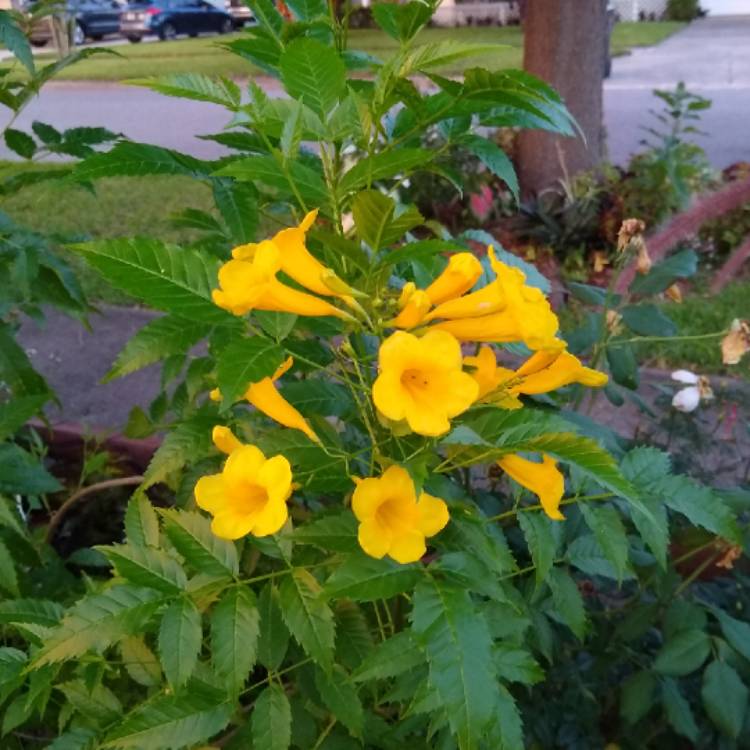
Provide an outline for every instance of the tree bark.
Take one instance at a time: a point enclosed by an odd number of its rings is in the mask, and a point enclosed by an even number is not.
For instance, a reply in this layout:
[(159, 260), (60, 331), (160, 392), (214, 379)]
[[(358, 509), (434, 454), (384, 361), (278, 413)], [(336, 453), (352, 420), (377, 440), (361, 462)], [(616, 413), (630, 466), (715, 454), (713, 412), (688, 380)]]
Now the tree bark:
[(547, 81), (561, 96), (581, 128), (585, 138), (560, 136), (538, 130), (522, 131), (519, 143), (519, 176), (524, 196), (530, 197), (553, 185), (560, 179), (595, 167), (602, 160), (604, 141), (602, 116), (603, 80), (609, 35), (607, 27), (606, 9), (604, 0), (526, 0), (524, 4), (524, 70)]

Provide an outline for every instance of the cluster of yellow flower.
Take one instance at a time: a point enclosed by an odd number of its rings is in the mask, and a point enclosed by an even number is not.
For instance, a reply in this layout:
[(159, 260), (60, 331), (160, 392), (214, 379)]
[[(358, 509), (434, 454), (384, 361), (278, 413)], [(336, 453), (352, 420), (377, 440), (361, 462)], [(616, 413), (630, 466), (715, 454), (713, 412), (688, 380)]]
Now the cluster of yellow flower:
[[(398, 300), (399, 312), (386, 326), (399, 329), (384, 339), (379, 350), (377, 375), (372, 386), (372, 400), (382, 424), (399, 434), (412, 432), (432, 438), (447, 433), (451, 420), (479, 402), (520, 409), (519, 395), (544, 393), (575, 382), (598, 388), (608, 382), (605, 374), (583, 366), (557, 337), (558, 321), (542, 291), (526, 284), (523, 272), (498, 261), (492, 248), (488, 251), (495, 279), (475, 292), (471, 291), (483, 273), (483, 266), (471, 252), (453, 254), (446, 269), (423, 291), (410, 282), (405, 285)], [(356, 310), (355, 292), (306, 249), (305, 237), (317, 214), (311, 211), (297, 227), (283, 230), (270, 240), (239, 246), (219, 272), (220, 289), (213, 291), (214, 303), (239, 316), (255, 309), (355, 320), (352, 315), (322, 297), (333, 298)], [(219, 536), (234, 539), (250, 533), (259, 536), (275, 533), (287, 522), (287, 502), (292, 490), (292, 473), (288, 460), (281, 455), (267, 459), (257, 447), (243, 444), (225, 427), (214, 428), (214, 445), (229, 456), (221, 473), (201, 478), (195, 488), (197, 504), (214, 516), (212, 530)], [(379, 559), (387, 555), (401, 563), (416, 561), (426, 552), (425, 539), (439, 532), (450, 521), (445, 501), (417, 490), (407, 470), (394, 463), (380, 476), (356, 480), (351, 507), (359, 523), (359, 543), (366, 553)], [(517, 455), (505, 455), (497, 463), (514, 481), (536, 493), (550, 518), (563, 519), (559, 509), (565, 480), (552, 457), (542, 454), (540, 463)], [(303, 431), (313, 442), (320, 440), (305, 419), (279, 392), (273, 383), (292, 365), (291, 357), (270, 377), (249, 385), (244, 397), (260, 411), (285, 426)], [(494, 349), (484, 344), (473, 356), (463, 356), (462, 342), (523, 343), (535, 353), (516, 371), (498, 366)], [(307, 290), (302, 292), (276, 279), (280, 270)], [(217, 400), (222, 396), (215, 390), (210, 396)]]

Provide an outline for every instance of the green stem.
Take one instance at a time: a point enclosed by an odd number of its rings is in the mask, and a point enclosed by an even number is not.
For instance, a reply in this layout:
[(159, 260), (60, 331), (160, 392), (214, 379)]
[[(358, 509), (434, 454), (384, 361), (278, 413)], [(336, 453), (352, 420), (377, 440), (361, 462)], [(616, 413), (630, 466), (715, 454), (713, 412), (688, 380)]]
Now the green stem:
[[(605, 493), (582, 496), (575, 496), (561, 500), (560, 505), (563, 506), (585, 501), (591, 501), (606, 500), (615, 496), (614, 492)], [(543, 509), (541, 503), (529, 506), (519, 507), (488, 518), (486, 522), (492, 522), (502, 520), (514, 516), (521, 512), (529, 512)]]

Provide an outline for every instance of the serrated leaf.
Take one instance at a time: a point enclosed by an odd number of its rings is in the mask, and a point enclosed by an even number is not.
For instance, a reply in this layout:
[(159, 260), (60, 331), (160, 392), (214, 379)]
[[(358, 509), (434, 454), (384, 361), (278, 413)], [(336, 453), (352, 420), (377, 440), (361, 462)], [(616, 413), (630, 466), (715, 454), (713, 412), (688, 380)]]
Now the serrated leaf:
[(228, 405), (240, 399), (246, 391), (250, 383), (255, 383), (274, 374), (284, 358), (284, 351), (273, 341), (260, 337), (238, 339), (222, 351), (218, 360), (217, 371), (218, 386), (221, 391), (224, 404)]
[(279, 600), (279, 591), (270, 581), (262, 588), (258, 601), (258, 607), (260, 615), (260, 632), (258, 642), (258, 661), (269, 670), (276, 670), (283, 660), (288, 648), (289, 633), (282, 617)]
[(154, 590), (126, 585), (119, 585), (108, 589), (101, 594), (85, 598), (72, 607), (64, 617), (61, 624), (50, 633), (40, 651), (33, 660), (33, 666), (37, 667), (78, 657), (90, 650), (101, 651), (126, 636), (140, 632), (163, 600), (163, 595)]
[(357, 668), (373, 651), (374, 645), (373, 635), (363, 607), (350, 600), (340, 600), (335, 603), (334, 612), (335, 619), (336, 641), (335, 657), (337, 662), (350, 670)]
[(621, 578), (611, 562), (605, 557), (599, 544), (592, 534), (583, 534), (575, 539), (567, 548), (565, 556), (568, 563), (582, 572), (590, 576), (603, 576), (614, 581), (635, 579), (635, 574), (629, 569)]
[(12, 596), (16, 597), (20, 596), (18, 585), (18, 579), (13, 558), (6, 545), (0, 539), (0, 587)]
[(211, 291), (218, 286), (217, 278), (219, 261), (212, 256), (192, 248), (170, 245), (154, 239), (113, 239), (75, 245), (74, 249), (84, 254), (87, 262), (115, 287), (148, 304), (169, 313), (174, 313), (204, 325), (212, 323), (226, 323), (232, 319), (228, 313), (215, 305), (211, 300)]
[[(37, 146), (33, 138), (26, 133), (22, 131), (11, 128), (6, 128), (4, 132), (4, 138), (6, 146), (18, 155), (25, 159), (32, 159), (36, 151)], [(2, 25), (0, 22), (0, 29)]]
[(232, 81), (225, 78), (219, 79), (196, 73), (181, 73), (153, 78), (129, 80), (129, 84), (146, 87), (165, 95), (198, 101), (210, 102), (216, 104), (232, 111), (236, 111), (240, 105), (241, 93), (239, 86)]
[(429, 19), (434, 9), (429, 3), (413, 0), (402, 5), (398, 5), (384, 2), (376, 3), (373, 7), (373, 16), (380, 28), (395, 39), (405, 42), (413, 38)]
[(227, 682), (230, 693), (236, 694), (242, 687), (256, 661), (260, 617), (255, 597), (250, 589), (243, 587), (233, 587), (226, 591), (214, 608), (211, 617), (211, 633), (212, 659), (216, 673)]
[(0, 624), (23, 623), (30, 623), (48, 627), (59, 624), (64, 612), (63, 607), (57, 602), (39, 599), (17, 599), (0, 602)]
[(303, 414), (311, 414), (323, 416), (333, 416), (342, 417), (354, 411), (354, 405), (349, 391), (342, 386), (320, 379), (309, 378), (301, 381), (294, 381), (284, 385), (281, 389), (282, 395)]
[(152, 485), (165, 480), (171, 473), (183, 468), (188, 462), (192, 463), (207, 455), (211, 450), (211, 431), (216, 422), (215, 416), (197, 415), (190, 419), (180, 423), (169, 432), (152, 458), (145, 473), (142, 487), (146, 489)]
[(46, 750), (91, 750), (95, 747), (98, 733), (91, 729), (80, 727), (70, 729), (57, 737), (47, 746)]
[(472, 153), (496, 176), (504, 182), (517, 202), (519, 198), (519, 185), (513, 164), (507, 154), (495, 143), (487, 138), (476, 135), (466, 135), (459, 142)]
[(662, 674), (673, 676), (681, 676), (689, 674), (698, 669), (703, 664), (710, 652), (710, 639), (703, 630), (689, 629), (678, 633), (665, 644), (657, 654), (653, 664), (654, 669)]
[(503, 750), (523, 750), (525, 746), (523, 732), (523, 726), (521, 714), (511, 693), (504, 685), (499, 685), (496, 699), (495, 716), (491, 728), (490, 736), (497, 739), (497, 746)]
[(188, 325), (185, 319), (168, 315), (152, 320), (131, 337), (117, 357), (110, 370), (104, 377), (103, 382), (110, 381), (177, 354), (185, 354), (199, 341), (208, 334), (210, 327), (193, 321)]
[(303, 21), (308, 21), (321, 16), (326, 16), (328, 13), (328, 8), (325, 0), (290, 0), (287, 4), (297, 18)]
[(556, 611), (562, 620), (581, 641), (584, 637), (587, 621), (585, 609), (580, 591), (572, 577), (560, 567), (556, 567), (551, 570), (547, 581), (551, 589), (553, 602)]
[(620, 700), (620, 714), (625, 721), (631, 725), (635, 724), (646, 715), (653, 706), (653, 696), (658, 683), (651, 672), (643, 671), (633, 673), (622, 685)]
[(267, 750), (287, 750), (291, 742), (291, 709), (285, 691), (278, 685), (273, 683), (262, 691), (256, 700), (251, 719), (253, 746)]
[(333, 614), (322, 596), (322, 590), (316, 579), (306, 570), (297, 568), (289, 575), (285, 576), (279, 588), (279, 602), (282, 616), (290, 632), (308, 655), (324, 668), (329, 668), (333, 657), (335, 632)]
[(164, 550), (155, 548), (137, 547), (127, 544), (121, 545), (101, 546), (95, 548), (104, 554), (114, 567), (117, 574), (137, 585), (149, 587), (165, 593), (177, 593), (183, 589), (187, 582), (186, 574), (178, 562), (167, 554)]
[(434, 153), (426, 149), (414, 148), (404, 148), (377, 154), (358, 160), (342, 177), (339, 184), (339, 191), (342, 196), (364, 189), (370, 189), (374, 182), (402, 174), (409, 174), (417, 168), (426, 166), (434, 157)]
[(372, 601), (378, 599), (386, 599), (412, 589), (423, 574), (421, 567), (415, 564), (409, 565), (402, 565), (386, 559), (377, 560), (362, 553), (355, 553), (348, 556), (326, 581), (324, 590), (327, 597), (334, 598), (346, 597), (358, 601)]
[(719, 622), (724, 636), (732, 647), (739, 653), (750, 661), (750, 623), (733, 618), (718, 608), (712, 608), (711, 611)]
[(176, 549), (197, 572), (215, 576), (230, 576), (237, 575), (239, 568), (238, 556), (235, 544), (230, 541), (216, 537), (211, 531), (209, 519), (199, 513), (172, 509), (162, 511), (165, 532)]
[(680, 692), (677, 681), (667, 678), (662, 682), (662, 700), (669, 723), (677, 733), (694, 742), (698, 739), (700, 732), (695, 720), (689, 703)]
[(6, 10), (0, 11), (0, 43), (10, 51), (26, 69), (31, 76), (35, 76), (35, 70), (33, 54), (28, 39), (13, 17)]
[(552, 525), (554, 522), (542, 513), (527, 512), (518, 514), (518, 522), (526, 540), (535, 568), (535, 577), (538, 586), (545, 580), (553, 565), (557, 548), (557, 541), (554, 534)]
[(213, 170), (213, 165), (190, 156), (158, 146), (127, 141), (122, 141), (106, 152), (98, 152), (80, 162), (75, 168), (72, 177), (79, 181), (86, 182), (104, 177), (156, 175), (179, 175), (197, 177), (206, 177)]
[(43, 377), (35, 370), (23, 348), (16, 341), (12, 329), (7, 325), (0, 322), (0, 378), (15, 396), (27, 396), (52, 395), (49, 387)]
[(136, 493), (129, 502), (125, 514), (125, 529), (127, 542), (131, 545), (141, 547), (157, 547), (159, 543), (159, 527), (157, 515), (146, 494)]
[(26, 421), (39, 412), (42, 407), (50, 398), (47, 393), (27, 396), (16, 396), (6, 403), (0, 404), (0, 440), (4, 440), (14, 434)]
[(357, 521), (351, 512), (345, 511), (340, 513), (321, 516), (306, 524), (296, 527), (294, 531), (294, 541), (299, 543), (316, 545), (322, 549), (340, 552), (353, 552), (358, 548), (357, 535)]
[(748, 712), (748, 690), (735, 670), (727, 663), (720, 661), (714, 661), (704, 670), (701, 694), (706, 712), (716, 727), (723, 733), (733, 739), (737, 739), (743, 727)]
[(454, 514), (448, 527), (442, 532), (441, 543), (450, 549), (467, 550), (484, 565), (492, 578), (502, 576), (517, 569), (517, 564), (499, 527), (488, 522), (486, 517), (480, 513), (474, 505), (463, 508), (463, 513)]
[(49, 473), (39, 459), (12, 443), (0, 443), (0, 491), (8, 494), (35, 495), (59, 491), (62, 487), (57, 479)]
[(326, 45), (312, 38), (297, 38), (288, 45), (282, 54), (280, 62), (281, 77), (286, 90), (293, 98), (301, 101), (323, 118), (332, 110), (344, 92), (346, 84), (346, 71), (344, 63), (334, 47)]
[(498, 644), (494, 651), (494, 662), (497, 673), (500, 679), (510, 682), (516, 682), (527, 685), (532, 685), (544, 680), (544, 672), (529, 651), (507, 644)]
[(320, 669), (315, 669), (315, 684), (326, 706), (342, 725), (346, 727), (353, 736), (358, 737), (362, 734), (364, 716), (363, 707), (355, 688), (347, 683), (347, 675), (341, 667), (336, 664), (330, 675)]
[(352, 675), (352, 680), (356, 682), (365, 682), (376, 679), (382, 679), (397, 676), (425, 663), (425, 655), (421, 647), (409, 630), (403, 630), (377, 645), (370, 655), (362, 662)]
[(588, 526), (593, 533), (606, 558), (612, 565), (617, 575), (617, 580), (622, 581), (630, 567), (629, 558), (629, 546), (624, 525), (616, 509), (611, 506), (604, 506), (598, 507), (582, 502), (578, 506)]
[(162, 675), (160, 664), (155, 654), (146, 644), (141, 636), (131, 636), (122, 639), (119, 645), (119, 649), (123, 664), (129, 676), (140, 685), (147, 687), (153, 687), (160, 684)]
[(158, 638), (158, 648), (160, 660), (166, 677), (171, 685), (176, 688), (185, 685), (194, 672), (201, 647), (202, 637), (201, 615), (191, 600), (187, 598), (181, 598), (174, 601), (167, 609), (162, 618)]
[(122, 706), (120, 702), (111, 690), (102, 684), (95, 685), (93, 689), (89, 690), (83, 680), (72, 680), (56, 685), (56, 689), (60, 690), (74, 709), (85, 716), (88, 720), (92, 720), (99, 726), (109, 724), (117, 720), (122, 713)]
[(178, 750), (185, 747), (193, 747), (207, 740), (227, 726), (233, 710), (232, 704), (228, 703), (225, 696), (214, 689), (210, 690), (202, 688), (191, 688), (178, 695), (158, 695), (133, 709), (105, 738), (101, 748), (129, 748), (133, 750)]
[(213, 192), (214, 200), (228, 230), (231, 241), (237, 245), (254, 241), (259, 221), (259, 194), (253, 183), (244, 183), (227, 180), (215, 179), (213, 183)]
[(485, 619), (475, 607), (468, 593), (464, 590), (441, 583), (433, 579), (423, 579), (415, 590), (412, 616), (413, 630), (425, 650), (430, 670), (430, 683), (438, 693), (443, 710), (447, 713), (449, 724), (461, 750), (471, 750), (477, 748), (494, 715), (498, 699), (498, 686), (494, 672), (492, 657), (492, 642)]

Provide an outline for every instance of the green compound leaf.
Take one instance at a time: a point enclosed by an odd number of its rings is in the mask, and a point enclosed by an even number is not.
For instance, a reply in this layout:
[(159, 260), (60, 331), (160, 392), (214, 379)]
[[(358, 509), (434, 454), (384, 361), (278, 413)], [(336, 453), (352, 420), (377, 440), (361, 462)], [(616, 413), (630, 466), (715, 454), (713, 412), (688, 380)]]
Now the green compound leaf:
[(363, 728), (364, 714), (363, 708), (355, 687), (348, 684), (346, 672), (336, 664), (330, 676), (320, 669), (315, 670), (315, 684), (325, 704), (342, 725), (346, 727), (353, 736), (360, 736)]
[(333, 659), (334, 643), (334, 620), (332, 611), (323, 599), (321, 587), (316, 580), (308, 571), (298, 568), (284, 578), (279, 589), (279, 602), (283, 619), (291, 633), (308, 655), (324, 668), (330, 668)]
[(147, 496), (139, 493), (133, 496), (129, 502), (125, 514), (125, 531), (128, 544), (135, 547), (157, 547), (159, 543), (159, 527), (157, 515)]
[(654, 669), (662, 674), (673, 676), (683, 676), (691, 673), (700, 668), (710, 653), (710, 640), (706, 633), (697, 629), (687, 629), (679, 632), (664, 645), (657, 655), (653, 665)]
[(160, 659), (165, 675), (172, 686), (176, 688), (185, 685), (194, 672), (201, 647), (202, 637), (201, 615), (190, 599), (182, 598), (173, 602), (164, 613), (159, 630), (158, 642)]
[(495, 714), (498, 699), (498, 687), (493, 664), (492, 641), (487, 624), (481, 612), (476, 609), (468, 593), (463, 589), (447, 585), (432, 579), (423, 579), (414, 591), (412, 619), (414, 633), (425, 651), (429, 667), (429, 680), (437, 695), (461, 750), (473, 750), (481, 745)]
[(115, 287), (155, 308), (195, 321), (202, 325), (227, 323), (233, 321), (229, 313), (217, 307), (211, 300), (211, 291), (219, 285), (217, 279), (219, 260), (210, 255), (192, 248), (170, 245), (154, 239), (114, 239), (75, 245), (74, 249), (84, 254), (87, 262)]
[(748, 712), (748, 689), (734, 669), (727, 663), (720, 661), (713, 661), (706, 669), (703, 676), (703, 683), (701, 693), (704, 707), (711, 720), (720, 731), (733, 739), (737, 739), (743, 727)]
[(207, 740), (222, 730), (228, 723), (234, 708), (223, 693), (202, 683), (191, 683), (186, 690), (178, 695), (159, 695), (136, 707), (106, 736), (101, 748), (119, 748), (137, 750), (177, 750), (187, 747), (194, 747)]
[(242, 397), (249, 385), (272, 375), (283, 361), (285, 352), (273, 341), (260, 337), (238, 339), (233, 342), (222, 351), (218, 359), (217, 374), (218, 385), (225, 405), (230, 405)]
[(115, 569), (116, 573), (134, 584), (149, 587), (168, 594), (177, 593), (184, 588), (187, 582), (187, 578), (184, 570), (177, 560), (170, 556), (162, 549), (147, 547), (136, 547), (129, 544), (101, 546), (95, 548), (106, 556)]
[(331, 598), (347, 597), (357, 601), (372, 601), (378, 599), (386, 599), (412, 589), (423, 574), (420, 565), (402, 565), (387, 559), (377, 560), (362, 553), (358, 552), (348, 556), (325, 583), (325, 595)]
[(217, 675), (227, 681), (230, 694), (236, 694), (242, 687), (256, 661), (260, 618), (255, 596), (250, 589), (243, 587), (234, 587), (227, 590), (215, 606), (211, 616), (211, 634), (212, 658)]
[(555, 567), (549, 572), (548, 583), (551, 589), (554, 608), (560, 618), (581, 641), (584, 637), (587, 623), (586, 613), (581, 594), (574, 580), (566, 571), (559, 567)]
[(194, 345), (208, 334), (210, 327), (196, 322), (187, 323), (184, 318), (167, 315), (150, 321), (133, 336), (118, 355), (111, 369), (104, 377), (105, 382), (118, 378), (176, 354), (186, 354)]
[(212, 533), (209, 519), (199, 513), (172, 509), (162, 511), (166, 535), (177, 550), (185, 559), (186, 563), (194, 568), (196, 572), (216, 576), (232, 576), (238, 574), (239, 566), (236, 546), (233, 542), (217, 537)]
[(289, 701), (283, 689), (278, 685), (274, 683), (262, 691), (256, 700), (251, 720), (253, 747), (269, 750), (287, 750), (291, 743), (291, 730), (292, 716)]

